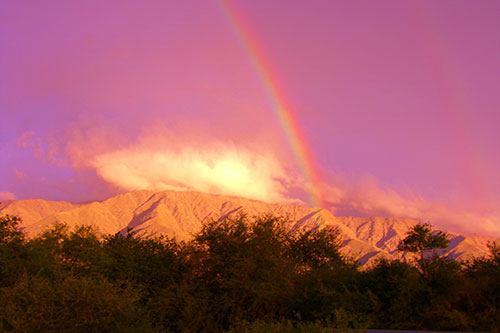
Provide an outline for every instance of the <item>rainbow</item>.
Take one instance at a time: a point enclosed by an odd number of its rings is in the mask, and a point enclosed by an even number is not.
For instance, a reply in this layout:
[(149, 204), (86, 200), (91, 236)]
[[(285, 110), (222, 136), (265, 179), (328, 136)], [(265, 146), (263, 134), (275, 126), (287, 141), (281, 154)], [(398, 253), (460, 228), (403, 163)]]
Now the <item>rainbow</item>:
[(265, 88), (273, 106), (273, 110), (277, 116), (294, 156), (296, 163), (305, 179), (306, 188), (309, 198), (309, 204), (315, 207), (322, 207), (323, 205), (318, 174), (311, 151), (307, 146), (305, 137), (294, 116), (293, 110), (287, 102), (282, 91), (280, 89), (278, 80), (271, 70), (271, 66), (264, 56), (263, 47), (260, 47), (255, 37), (241, 12), (232, 4), (230, 0), (220, 0), (219, 3), (228, 20), (232, 26), (237, 37), (257, 72), (257, 73)]

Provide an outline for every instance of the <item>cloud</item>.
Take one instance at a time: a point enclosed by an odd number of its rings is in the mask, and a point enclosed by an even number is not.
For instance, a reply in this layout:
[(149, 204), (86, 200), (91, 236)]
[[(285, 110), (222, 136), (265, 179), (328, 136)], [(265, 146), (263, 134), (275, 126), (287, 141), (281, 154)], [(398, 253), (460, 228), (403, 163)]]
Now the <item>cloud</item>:
[[(273, 140), (242, 138), (238, 141), (222, 140), (209, 133), (167, 130), (163, 127), (147, 127), (133, 135), (126, 135), (116, 127), (80, 123), (69, 127), (64, 137), (39, 139), (34, 133), (27, 132), (18, 141), (18, 146), (30, 148), (38, 158), (56, 165), (70, 165), (76, 174), (60, 187), (64, 193), (71, 193), (76, 188), (88, 192), (89, 197), (97, 198), (96, 193), (100, 193), (99, 199), (125, 191), (141, 189), (156, 190), (190, 190), (208, 193), (239, 196), (269, 202), (299, 202), (307, 197), (306, 184), (282, 149), (272, 144)], [(319, 185), (324, 200), (335, 215), (406, 217), (432, 223), (438, 227), (458, 231), (500, 235), (500, 212), (475, 211), (458, 205), (430, 200), (410, 192), (405, 193), (380, 185), (376, 177), (356, 175), (349, 176), (332, 172), (323, 177), (324, 182)], [(64, 163), (56, 157), (58, 152), (64, 152)], [(22, 173), (16, 171), (16, 177), (25, 177)]]
[(11, 200), (15, 200), (16, 198), (14, 194), (10, 192), (0, 192), (0, 201)]
[(42, 138), (36, 135), (35, 131), (27, 131), (22, 134), (18, 139), (16, 143), (18, 147), (32, 150), (34, 156), (38, 159), (42, 161), (47, 161), (57, 166), (64, 166), (64, 157), (58, 156), (59, 144), (54, 138), (49, 136)]
[(294, 186), (300, 188), (300, 178), (294, 170), (283, 166), (291, 164), (275, 144), (255, 136), (250, 140), (243, 138), (238, 141), (223, 140), (203, 131), (192, 132), (168, 129), (161, 125), (144, 127), (142, 131), (132, 135), (125, 135), (117, 129), (103, 125), (76, 124), (69, 127), (65, 137), (59, 139), (67, 161), (78, 174), (85, 170), (94, 171), (104, 182), (113, 186), (119, 192), (142, 189), (153, 190), (193, 190), (207, 193), (240, 196), (267, 202), (289, 202), (288, 189)]
[[(238, 141), (225, 139), (223, 134), (217, 135), (202, 130), (190, 131), (180, 128), (168, 129), (162, 124), (145, 126), (141, 129), (135, 129), (133, 133), (127, 132), (120, 126), (93, 123), (91, 117), (69, 124), (64, 130), (40, 136), (33, 132), (25, 132), (17, 139), (17, 146), (29, 150), (37, 160), (43, 161), (46, 170), (52, 165), (53, 174), (62, 176), (46, 179), (42, 176), (44, 191), (54, 190), (53, 199), (85, 201), (99, 199), (126, 191), (140, 189), (157, 190), (190, 190), (208, 193), (239, 196), (269, 202), (297, 202), (301, 200), (290, 198), (289, 189), (293, 188), (295, 194), (300, 192), (300, 176), (293, 168), (285, 167), (292, 164), (283, 149), (277, 148), (276, 140), (272, 140), (262, 134), (244, 135)], [(15, 171), (18, 188), (23, 180), (36, 174), (25, 168)], [(42, 188), (39, 180), (38, 188)], [(102, 193), (96, 196), (96, 192)]]
[(374, 216), (411, 218), (427, 222), (439, 227), (469, 233), (480, 233), (500, 236), (500, 213), (496, 212), (483, 213), (466, 210), (457, 205), (428, 200), (411, 193), (399, 193), (391, 189), (382, 188), (375, 177), (359, 177), (355, 179), (340, 175), (331, 176), (330, 182), (322, 184), (322, 192), (325, 200), (330, 206), (332, 211), (337, 215)]
[(287, 201), (286, 196), (287, 191), (286, 186), (290, 182), (290, 178), (277, 160), (264, 154), (260, 154), (232, 144), (218, 143), (203, 147), (186, 146), (182, 147), (170, 146), (166, 143), (164, 147), (150, 147), (144, 144), (134, 145), (95, 156), (91, 164), (103, 179), (125, 190), (147, 189), (152, 190), (191, 190), (209, 193), (240, 196), (270, 202), (282, 202)]

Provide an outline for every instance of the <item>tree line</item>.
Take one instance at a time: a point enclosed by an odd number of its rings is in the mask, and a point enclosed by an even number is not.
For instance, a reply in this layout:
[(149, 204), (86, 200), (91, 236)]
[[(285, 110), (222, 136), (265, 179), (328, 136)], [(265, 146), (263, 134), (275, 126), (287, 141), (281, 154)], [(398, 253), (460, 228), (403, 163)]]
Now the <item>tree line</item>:
[(81, 226), (71, 230), (65, 225), (55, 225), (36, 237), (28, 239), (19, 229), (20, 219), (9, 215), (0, 218), (0, 331), (27, 332), (59, 331), (84, 332), (118, 331), (161, 332), (233, 331), (240, 332), (326, 332), (332, 329), (376, 329), (474, 331), (500, 331), (500, 247), (495, 243), (489, 244), (490, 252), (488, 257), (459, 262), (437, 255), (429, 255), (429, 250), (448, 246), (448, 236), (426, 224), (413, 225), (398, 250), (417, 253), (416, 260), (380, 260), (369, 267), (361, 267), (354, 259), (340, 253), (342, 242), (339, 230), (332, 227), (291, 231), (286, 228), (288, 220), (274, 215), (229, 217), (209, 222), (187, 243), (164, 236), (144, 238), (130, 230), (125, 234), (101, 235), (90, 226)]

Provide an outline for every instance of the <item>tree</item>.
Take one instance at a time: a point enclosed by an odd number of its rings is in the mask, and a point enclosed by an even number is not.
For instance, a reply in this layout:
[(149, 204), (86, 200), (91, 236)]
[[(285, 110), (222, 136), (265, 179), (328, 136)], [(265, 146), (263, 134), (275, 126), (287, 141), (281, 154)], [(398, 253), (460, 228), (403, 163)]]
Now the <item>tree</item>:
[(291, 255), (300, 270), (308, 271), (322, 267), (333, 267), (344, 266), (348, 264), (348, 259), (340, 253), (340, 248), (343, 244), (339, 227), (327, 226), (321, 229), (300, 230), (289, 236)]
[(4, 216), (0, 216), (0, 286), (8, 286), (15, 282), (23, 272), (27, 254), (24, 234), (19, 229), (19, 225), (21, 221), (20, 217), (6, 215)]
[(418, 253), (420, 257), (418, 261), (422, 270), (423, 274), (427, 277), (426, 261), (425, 256), (425, 251), (436, 249), (443, 249), (447, 248), (450, 241), (448, 234), (442, 231), (433, 231), (432, 226), (428, 223), (418, 223), (410, 228), (405, 238), (398, 244), (398, 250), (404, 252)]
[(18, 245), (24, 242), (24, 234), (19, 230), (19, 226), (22, 222), (20, 218), (16, 216), (5, 215), (0, 217), (0, 245), (7, 246), (11, 246)]

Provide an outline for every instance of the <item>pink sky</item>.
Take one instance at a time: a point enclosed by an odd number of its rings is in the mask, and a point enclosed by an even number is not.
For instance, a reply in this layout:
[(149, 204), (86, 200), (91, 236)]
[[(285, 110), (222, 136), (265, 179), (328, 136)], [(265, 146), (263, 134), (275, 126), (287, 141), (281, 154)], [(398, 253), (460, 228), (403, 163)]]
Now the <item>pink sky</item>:
[[(192, 189), (213, 193), (238, 194), (265, 201), (307, 200), (305, 180), (295, 162), (286, 135), (269, 102), (269, 94), (231, 23), (225, 15), (220, 1), (6, 1), (0, 3), (0, 155), (0, 200), (15, 198), (39, 198), (74, 201), (101, 200), (119, 192), (137, 188), (168, 189)], [(338, 214), (408, 216), (457, 229), (500, 235), (500, 84), (499, 1), (232, 1), (250, 26), (272, 70), (272, 76), (286, 96), (286, 103), (292, 106), (309, 152), (314, 156), (326, 205)]]

